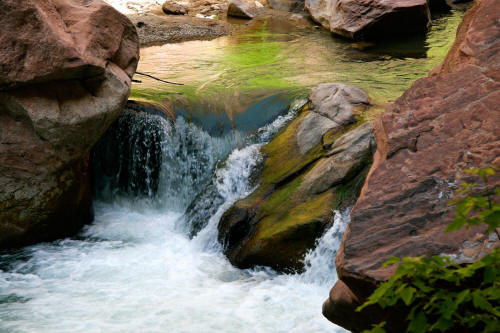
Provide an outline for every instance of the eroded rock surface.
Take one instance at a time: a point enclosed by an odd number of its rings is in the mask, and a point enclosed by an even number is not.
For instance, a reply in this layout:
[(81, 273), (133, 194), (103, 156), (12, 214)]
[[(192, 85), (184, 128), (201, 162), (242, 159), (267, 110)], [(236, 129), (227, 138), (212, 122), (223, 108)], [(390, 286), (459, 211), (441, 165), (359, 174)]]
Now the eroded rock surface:
[[(393, 272), (393, 267), (382, 268), (382, 263), (392, 256), (411, 256), (448, 254), (463, 261), (473, 261), (496, 245), (478, 228), (443, 234), (445, 228), (455, 215), (449, 202), (460, 183), (471, 180), (464, 170), (472, 167), (481, 168), (492, 166), (500, 167), (500, 37), (500, 8), (495, 0), (480, 0), (468, 11), (459, 27), (456, 40), (442, 65), (434, 70), (431, 76), (416, 81), (375, 123), (377, 151), (361, 195), (351, 213), (351, 223), (346, 232), (336, 260), (339, 279), (323, 308), (324, 315), (337, 324), (354, 331), (369, 327), (369, 322), (388, 314), (369, 312), (361, 314), (354, 311), (357, 305), (372, 292), (378, 283), (389, 278)], [(401, 318), (390, 317), (388, 331), (398, 331), (394, 327), (401, 323)], [(492, 186), (500, 181), (498, 177), (490, 182)], [(342, 304), (344, 311), (338, 312)]]
[(311, 102), (311, 110), (300, 122), (297, 133), (297, 143), (301, 154), (304, 154), (316, 145), (324, 134), (330, 130), (335, 130), (339, 131), (347, 125), (354, 122), (356, 109), (360, 110), (369, 105), (369, 98), (367, 94), (357, 87), (342, 84), (332, 83), (325, 83), (313, 88), (309, 98)]
[(386, 38), (409, 33), (422, 32), (426, 32), (429, 28), (431, 24), (429, 6), (427, 0), (305, 0), (305, 6), (314, 20), (334, 33), (354, 40), (367, 39)]
[(278, 10), (294, 12), (302, 12), (306, 9), (305, 8), (304, 0), (268, 0), (269, 7)]
[(100, 0), (90, 1), (48, 0), (43, 2), (32, 0), (21, 1), (5, 0), (0, 3), (0, 13), (3, 24), (0, 40), (4, 47), (0, 51), (0, 174), (0, 247), (17, 246), (62, 236), (74, 231), (91, 219), (91, 199), (88, 172), (88, 160), (90, 148), (99, 138), (120, 113), (129, 95), (131, 79), (136, 67), (139, 55), (138, 38), (134, 26), (127, 18)]
[[(328, 84), (314, 88), (310, 96), (310, 107), (304, 107), (296, 119), (291, 122), (284, 131), (263, 148), (265, 160), (258, 188), (248, 197), (239, 201), (223, 215), (219, 224), (219, 240), (225, 247), (225, 253), (233, 264), (239, 267), (247, 268), (257, 265), (265, 265), (281, 271), (301, 269), (303, 256), (314, 244), (316, 240), (332, 222), (332, 210), (353, 203), (358, 194), (371, 161), (375, 146), (371, 123), (353, 124), (361, 109), (357, 109), (358, 103), (366, 107), (368, 96), (358, 88), (337, 84)], [(304, 150), (303, 127), (304, 122), (309, 123), (308, 141), (308, 148)], [(311, 115), (321, 120), (316, 123), (309, 120)], [(326, 122), (329, 126), (321, 126), (321, 121)], [(356, 128), (347, 128), (348, 124)], [(329, 115), (331, 119), (322, 115)]]

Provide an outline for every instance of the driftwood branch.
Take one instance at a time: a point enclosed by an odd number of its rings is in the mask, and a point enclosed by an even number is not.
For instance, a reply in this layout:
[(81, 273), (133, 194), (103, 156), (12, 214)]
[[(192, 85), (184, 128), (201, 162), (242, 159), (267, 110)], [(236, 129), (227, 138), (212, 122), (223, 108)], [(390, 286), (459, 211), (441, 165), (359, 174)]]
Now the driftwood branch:
[(139, 72), (136, 71), (135, 74), (142, 75), (159, 81), (167, 84), (180, 85), (185, 85), (182, 83), (178, 83), (164, 80), (145, 73)]

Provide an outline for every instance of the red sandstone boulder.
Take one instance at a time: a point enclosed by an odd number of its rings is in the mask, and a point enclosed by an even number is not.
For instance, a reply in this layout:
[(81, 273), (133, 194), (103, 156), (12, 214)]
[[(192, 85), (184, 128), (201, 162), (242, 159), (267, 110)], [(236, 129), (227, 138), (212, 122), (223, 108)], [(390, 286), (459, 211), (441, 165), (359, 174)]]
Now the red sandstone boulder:
[(88, 158), (90, 149), (121, 111), (129, 95), (131, 80), (139, 58), (138, 38), (134, 26), (127, 18), (100, 0), (22, 0), (5, 0), (0, 2), (0, 15), (2, 23), (0, 58), (0, 182), (0, 247), (16, 246), (66, 235), (91, 219), (91, 199), (88, 172)]
[[(352, 222), (346, 232), (336, 260), (339, 279), (323, 309), (324, 315), (332, 321), (349, 329), (357, 331), (369, 325), (371, 313), (362, 314), (354, 312), (356, 300), (362, 300), (372, 292), (379, 282), (388, 279), (394, 271), (392, 267), (382, 268), (382, 263), (392, 256), (412, 256), (449, 254), (459, 261), (473, 261), (498, 244), (494, 237), (490, 239), (479, 228), (443, 234), (445, 227), (453, 218), (453, 208), (448, 204), (458, 185), (468, 179), (463, 170), (473, 167), (500, 166), (500, 25), (500, 7), (495, 0), (478, 0), (465, 16), (459, 28), (456, 40), (444, 62), (431, 76), (417, 81), (374, 123), (378, 149), (360, 197), (351, 213)], [(349, 311), (337, 312), (340, 304), (350, 304)]]
[(365, 39), (385, 38), (417, 32), (426, 32), (431, 24), (429, 6), (427, 0), (305, 0), (305, 6), (314, 20), (334, 33), (354, 40)]

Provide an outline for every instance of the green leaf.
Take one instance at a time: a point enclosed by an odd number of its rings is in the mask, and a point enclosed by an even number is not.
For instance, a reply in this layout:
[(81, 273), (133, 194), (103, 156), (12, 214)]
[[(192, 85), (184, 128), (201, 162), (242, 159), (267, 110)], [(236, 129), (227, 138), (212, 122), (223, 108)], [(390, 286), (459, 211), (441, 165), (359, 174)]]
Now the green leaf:
[(456, 304), (459, 305), (465, 300), (468, 295), (469, 295), (470, 291), (466, 289), (467, 290), (464, 290), (458, 294), (455, 300)]
[(472, 174), (477, 174), (481, 176), (486, 183), (487, 181), (487, 176), (490, 175), (494, 175), (497, 173), (495, 172), (496, 168), (494, 167), (489, 167), (481, 169), (477, 168), (472, 168), (464, 171), (467, 173)]
[(440, 312), (445, 319), (451, 319), (452, 315), (455, 311), (457, 309), (458, 305), (449, 298), (446, 298), (439, 308)]
[(401, 297), (405, 304), (405, 305), (409, 306), (412, 302), (414, 298), (414, 295), (416, 291), (416, 289), (412, 287), (408, 287), (408, 288), (403, 289), (400, 294)]
[(445, 317), (440, 317), (436, 323), (431, 327), (431, 330), (435, 329), (433, 328), (438, 328), (439, 330), (443, 332), (446, 331), (453, 326), (453, 320), (444, 318)]
[(496, 275), (496, 271), (493, 267), (489, 266), (486, 266), (484, 271), (483, 280), (484, 283), (489, 284), (495, 282), (497, 274)]
[(481, 215), (484, 221), (488, 226), (487, 232), (490, 232), (494, 230), (500, 226), (500, 210), (494, 210), (492, 211), (487, 211), (482, 213)]
[(369, 330), (365, 330), (361, 332), (363, 333), (386, 333), (385, 329), (383, 329), (386, 323), (385, 320), (377, 325), (373, 325), (372, 324), (373, 328)]
[(408, 327), (408, 332), (421, 333), (426, 332), (429, 327), (429, 325), (426, 317), (424, 313), (422, 312), (418, 312), (414, 317), (414, 318), (410, 323)]
[(460, 217), (457, 213), (457, 218), (456, 216), (455, 220), (448, 224), (447, 228), (445, 230), (446, 233), (452, 232), (458, 230), (462, 228), (466, 221), (465, 217), (461, 216)]
[(383, 264), (383, 267), (386, 267), (393, 264), (400, 263), (401, 261), (401, 259), (397, 257), (393, 256)]
[(416, 282), (415, 280), (413, 284), (423, 292), (426, 293), (432, 292), (433, 288), (426, 284), (422, 281), (421, 280), (417, 280)]
[(473, 303), (475, 307), (483, 310), (490, 311), (492, 310), (492, 306), (491, 305), (487, 300), (487, 299), (482, 296), (484, 295), (481, 295), (480, 290), (476, 290), (476, 291), (472, 293), (472, 295)]

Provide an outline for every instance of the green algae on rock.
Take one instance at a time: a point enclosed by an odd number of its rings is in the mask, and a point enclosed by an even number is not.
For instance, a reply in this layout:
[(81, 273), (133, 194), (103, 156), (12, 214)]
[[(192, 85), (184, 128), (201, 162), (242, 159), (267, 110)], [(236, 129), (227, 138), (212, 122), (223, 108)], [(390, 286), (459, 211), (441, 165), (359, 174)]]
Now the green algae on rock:
[[(225, 246), (225, 253), (234, 265), (245, 268), (257, 265), (269, 266), (280, 271), (300, 270), (303, 266), (302, 259), (318, 238), (331, 223), (333, 210), (338, 208), (342, 203), (353, 202), (359, 193), (374, 150), (374, 142), (371, 123), (367, 122), (340, 136), (335, 140), (330, 139), (330, 144), (325, 146), (322, 139), (333, 128), (339, 133), (349, 124), (355, 123), (361, 105), (368, 106), (368, 96), (357, 88), (340, 84), (325, 84), (314, 88), (310, 96), (310, 102), (303, 107), (299, 115), (276, 137), (262, 149), (265, 159), (258, 187), (251, 195), (237, 202), (222, 216), (219, 226), (219, 241)], [(301, 151), (299, 140), (300, 128), (311, 116), (324, 118), (331, 123), (330, 127), (314, 132), (316, 136), (306, 151)]]

